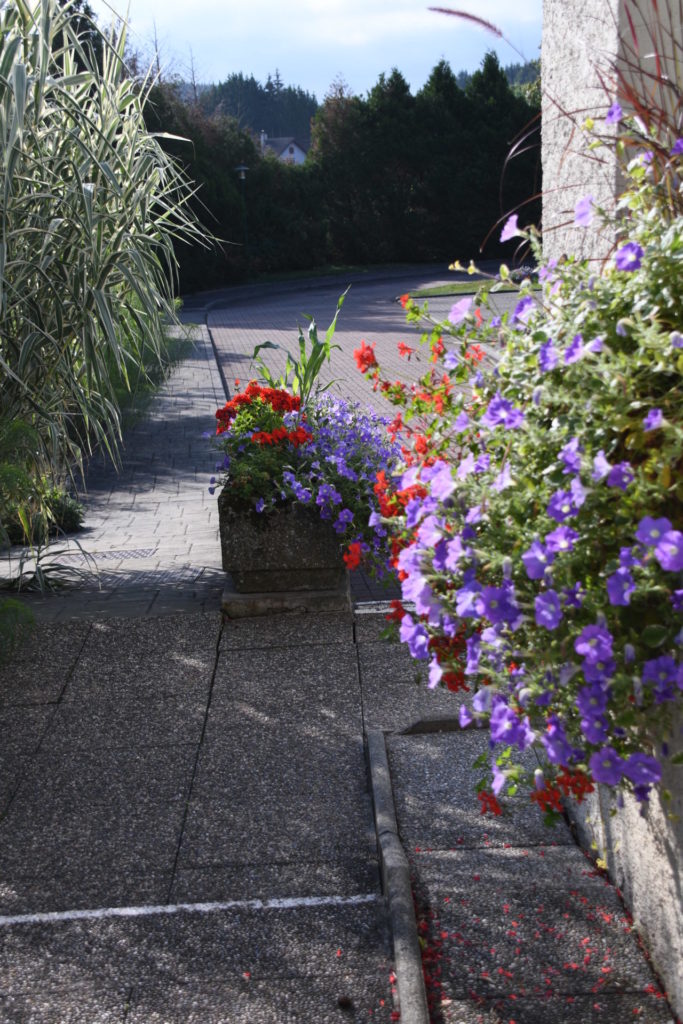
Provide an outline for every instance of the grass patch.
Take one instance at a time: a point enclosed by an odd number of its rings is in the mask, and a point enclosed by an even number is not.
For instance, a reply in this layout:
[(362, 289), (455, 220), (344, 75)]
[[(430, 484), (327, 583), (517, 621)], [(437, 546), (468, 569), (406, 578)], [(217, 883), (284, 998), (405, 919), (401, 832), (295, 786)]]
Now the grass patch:
[[(418, 289), (409, 293), (414, 300), (443, 296), (475, 294), (485, 279), (481, 278), (473, 278), (472, 282), (457, 282), (429, 288)], [(518, 285), (505, 283), (496, 288), (496, 294), (507, 292), (513, 292), (518, 290)], [(540, 285), (534, 285), (532, 291), (541, 291)]]

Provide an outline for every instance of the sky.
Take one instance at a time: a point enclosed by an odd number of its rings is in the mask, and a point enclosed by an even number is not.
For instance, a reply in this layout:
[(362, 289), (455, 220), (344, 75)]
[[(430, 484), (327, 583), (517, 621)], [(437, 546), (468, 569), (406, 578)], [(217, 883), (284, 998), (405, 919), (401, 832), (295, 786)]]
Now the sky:
[(167, 72), (188, 79), (192, 62), (196, 82), (220, 82), (233, 73), (251, 74), (263, 84), (278, 68), (283, 84), (302, 87), (322, 101), (333, 82), (342, 79), (353, 93), (364, 96), (375, 84), (380, 74), (398, 67), (415, 93), (426, 81), (434, 65), (444, 57), (455, 72), (477, 70), (487, 50), (496, 50), (503, 65), (540, 56), (542, 0), (456, 0), (442, 6), (472, 14), (493, 23), (506, 36), (504, 40), (462, 19), (428, 10), (429, 3), (438, 4), (438, 0), (188, 0), (89, 0), (101, 26), (109, 25), (113, 11), (128, 18), (131, 47), (151, 60), (156, 35), (162, 66)]

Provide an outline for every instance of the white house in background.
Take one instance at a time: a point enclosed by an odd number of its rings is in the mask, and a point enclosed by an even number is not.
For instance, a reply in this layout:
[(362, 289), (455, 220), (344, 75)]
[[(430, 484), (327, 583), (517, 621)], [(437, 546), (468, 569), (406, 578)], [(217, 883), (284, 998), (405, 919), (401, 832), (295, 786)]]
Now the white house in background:
[(305, 161), (308, 146), (302, 143), (294, 137), (268, 137), (265, 131), (260, 132), (261, 155), (265, 156), (267, 152), (272, 152), (280, 162), (299, 165)]

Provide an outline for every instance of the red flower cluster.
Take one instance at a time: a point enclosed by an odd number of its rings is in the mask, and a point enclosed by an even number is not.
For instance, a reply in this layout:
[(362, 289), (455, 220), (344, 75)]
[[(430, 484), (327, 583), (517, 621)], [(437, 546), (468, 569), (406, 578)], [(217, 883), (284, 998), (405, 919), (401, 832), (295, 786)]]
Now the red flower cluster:
[(218, 424), (216, 434), (220, 435), (227, 431), (240, 410), (256, 401), (266, 402), (274, 411), (281, 412), (299, 411), (301, 402), (300, 396), (293, 396), (284, 390), (261, 386), (255, 381), (250, 381), (244, 392), (236, 395), (221, 408), (216, 411), (216, 417)]
[(255, 432), (251, 437), (252, 442), (264, 445), (274, 445), (284, 441), (289, 441), (295, 448), (306, 443), (312, 439), (312, 434), (307, 431), (304, 427), (299, 427), (294, 430), (290, 431), (283, 427), (279, 427), (270, 432), (263, 431)]
[(343, 558), (346, 565), (349, 570), (355, 570), (360, 564), (362, 553), (362, 548), (360, 542), (354, 542), (349, 545), (348, 551), (343, 554)]
[(555, 786), (551, 784), (546, 784), (541, 790), (533, 790), (530, 795), (531, 801), (537, 803), (543, 812), (553, 811), (561, 814), (562, 809), (561, 796), (559, 789)]
[(362, 373), (366, 372), (372, 367), (377, 365), (377, 361), (374, 350), (375, 344), (368, 345), (363, 341), (361, 341), (361, 348), (354, 350), (353, 354), (358, 368)]
[(478, 793), (477, 796), (481, 804), (481, 814), (492, 813), (497, 816), (502, 815), (502, 809), (497, 799), (493, 793), (483, 790)]

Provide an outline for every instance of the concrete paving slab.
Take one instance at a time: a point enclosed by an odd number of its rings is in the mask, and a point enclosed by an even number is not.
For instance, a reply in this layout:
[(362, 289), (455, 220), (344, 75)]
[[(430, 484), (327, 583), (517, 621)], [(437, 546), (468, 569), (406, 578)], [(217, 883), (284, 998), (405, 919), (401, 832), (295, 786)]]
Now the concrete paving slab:
[(595, 873), (585, 872), (586, 859), (576, 848), (547, 851), (545, 856), (511, 849), (468, 850), (447, 859), (437, 853), (419, 858), (416, 888), (417, 904), (431, 908), (421, 927), (431, 966), (440, 967), (439, 984), (446, 998), (458, 999), (511, 995), (536, 997), (636, 990), (642, 992), (655, 981), (639, 947), (628, 916), (614, 888)]
[[(83, 857), (79, 854), (59, 865), (25, 865), (26, 874), (4, 872), (0, 881), (0, 914), (9, 916), (115, 907), (164, 904), (168, 901), (173, 869), (173, 857), (164, 870), (141, 863), (122, 863), (113, 858), (101, 863), (88, 856)], [(29, 874), (32, 869), (40, 874)]]
[(333, 734), (326, 724), (281, 718), (267, 723), (242, 723), (230, 730), (212, 729), (210, 720), (195, 777), (179, 859), (179, 868), (224, 864), (340, 858), (341, 853), (362, 858), (375, 855), (375, 843), (362, 742), (356, 728), (347, 735)]
[[(378, 729), (388, 732), (400, 732), (420, 722), (456, 718), (464, 696), (460, 693), (452, 693), (444, 687), (429, 689), (424, 678), (418, 679), (410, 675), (411, 667), (404, 662), (406, 651), (394, 649), (390, 644), (385, 652), (383, 643), (359, 645), (359, 654), (365, 730)], [(392, 671), (392, 665), (397, 665), (396, 671)], [(417, 667), (417, 663), (410, 659), (413, 666)]]
[[(218, 661), (212, 697), (213, 709), (229, 707), (230, 702), (239, 702), (244, 711), (248, 706), (257, 711), (278, 712), (285, 706), (289, 713), (298, 712), (306, 715), (323, 714), (333, 721), (341, 716), (355, 719), (360, 729), (360, 691), (356, 654), (352, 645), (335, 647), (333, 659), (322, 654), (319, 645), (301, 647), (287, 655), (280, 649), (259, 648), (222, 650)], [(283, 672), (283, 661), (288, 665)]]
[(89, 623), (77, 622), (67, 626), (55, 626), (42, 623), (37, 625), (8, 663), (0, 666), (0, 706), (43, 704), (57, 701), (76, 663), (90, 628)]
[(266, 618), (229, 620), (225, 622), (221, 640), (221, 650), (257, 648), (293, 647), (298, 649), (304, 646), (315, 645), (325, 646), (335, 644), (353, 643), (353, 622), (351, 614), (329, 613), (322, 613), (300, 614), (296, 613), (273, 615)]
[(611, 993), (568, 995), (561, 997), (540, 998), (510, 997), (495, 999), (482, 999), (476, 1004), (446, 999), (439, 1006), (439, 1024), (506, 1024), (513, 1019), (516, 1024), (547, 1024), (550, 1020), (564, 1024), (623, 1024), (627, 1021), (637, 1021), (643, 1024), (674, 1024), (665, 1002), (648, 993), (634, 992), (626, 995), (618, 995)]
[(246, 971), (252, 980), (272, 984), (279, 979), (326, 977), (339, 983), (349, 974), (389, 973), (392, 967), (383, 911), (380, 902), (358, 905), (299, 907), (292, 909), (246, 909), (198, 913), (179, 913), (145, 917), (18, 924), (0, 930), (0, 989), (6, 997), (54, 989), (67, 989), (89, 984), (108, 991), (126, 984), (148, 988), (173, 985), (202, 986), (209, 992), (217, 980), (240, 984)]
[(78, 988), (67, 991), (63, 989), (4, 997), (0, 993), (0, 1015), (4, 1024), (123, 1024), (128, 1008), (130, 991), (124, 988), (110, 992), (94, 992), (87, 988)]
[(99, 700), (64, 702), (55, 709), (44, 744), (52, 751), (103, 750), (112, 748), (126, 751), (144, 747), (160, 747), (181, 744), (199, 744), (206, 714), (206, 700), (184, 695), (169, 695), (163, 701), (152, 695), (147, 698), (136, 697), (123, 701), (105, 697)]
[(293, 980), (279, 978), (276, 982), (263, 982), (245, 978), (231, 985), (218, 978), (209, 991), (201, 987), (171, 986), (153, 990), (135, 990), (125, 1024), (252, 1024), (358, 1024), (373, 1021), (383, 1024), (392, 1020), (394, 1006), (391, 994), (391, 984), (386, 974), (347, 973), (333, 979), (326, 976)]
[(222, 901), (261, 898), (332, 896), (352, 896), (357, 894), (379, 892), (379, 874), (377, 861), (374, 857), (354, 858), (346, 854), (343, 859), (314, 861), (304, 859), (303, 851), (293, 862), (279, 861), (267, 863), (259, 859), (248, 863), (193, 869), (181, 869), (176, 872), (171, 893), (171, 901), (183, 902)]
[(364, 678), (374, 678), (378, 683), (389, 682), (400, 682), (413, 683), (419, 680), (426, 688), (427, 676), (427, 664), (416, 660), (412, 658), (406, 645), (392, 643), (381, 640), (373, 643), (361, 642), (358, 647), (360, 668)]
[[(218, 616), (184, 614), (137, 620), (118, 618), (95, 622), (63, 698), (68, 701), (110, 696), (123, 697), (176, 694), (207, 695), (215, 662), (215, 653), (220, 625)], [(116, 658), (111, 657), (112, 650), (116, 650)]]
[[(523, 846), (556, 843), (564, 845), (574, 844), (571, 835), (563, 825), (551, 831), (544, 825), (542, 815), (536, 806), (521, 798), (508, 801), (510, 807), (502, 816), (483, 815), (474, 789), (481, 772), (471, 767), (477, 757), (488, 750), (487, 731), (467, 730), (454, 733), (386, 737), (400, 835), (409, 855), (414, 848), (449, 849), (510, 845)], [(533, 753), (523, 755), (534, 764)]]
[(18, 806), (16, 798), (0, 826), (0, 870), (4, 881), (11, 885), (13, 880), (43, 872), (51, 877), (67, 875), (73, 880), (88, 881), (101, 877), (103, 895), (107, 893), (107, 879), (111, 868), (158, 871), (172, 867), (180, 838), (185, 806), (183, 802), (131, 807), (126, 814), (113, 813), (105, 806), (75, 806), (70, 813), (55, 809), (54, 814), (37, 812), (31, 816), (14, 809)]

